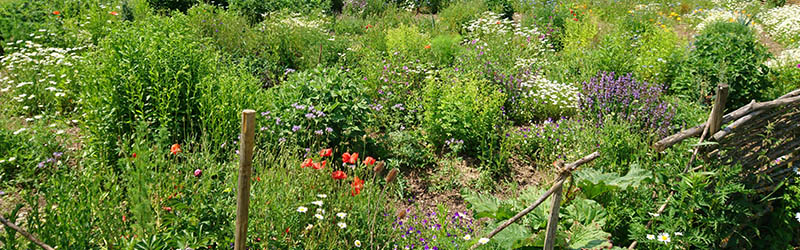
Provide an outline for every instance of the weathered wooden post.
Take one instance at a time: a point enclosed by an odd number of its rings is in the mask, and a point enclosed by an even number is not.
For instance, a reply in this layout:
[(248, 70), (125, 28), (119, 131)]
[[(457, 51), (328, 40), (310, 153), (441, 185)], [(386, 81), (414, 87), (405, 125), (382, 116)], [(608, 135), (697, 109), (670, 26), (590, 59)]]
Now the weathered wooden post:
[(250, 198), (250, 180), (252, 172), (252, 160), (254, 144), (255, 120), (255, 111), (247, 109), (242, 112), (242, 119), (239, 155), (240, 156), (238, 182), (237, 183), (237, 205), (235, 227), (235, 241), (234, 250), (247, 250), (247, 237), (248, 217)]
[(559, 218), (560, 203), (562, 199), (562, 194), (563, 182), (558, 184), (556, 189), (552, 195), (552, 200), (551, 205), (550, 216), (547, 225), (547, 230), (546, 232), (544, 250), (550, 250), (554, 249), (555, 241)]
[(708, 131), (707, 135), (712, 135), (716, 133), (720, 128), (722, 124), (722, 116), (723, 116), (726, 103), (729, 92), (729, 84), (722, 84), (718, 85), (716, 92), (715, 102), (714, 102), (709, 120), (709, 124)]

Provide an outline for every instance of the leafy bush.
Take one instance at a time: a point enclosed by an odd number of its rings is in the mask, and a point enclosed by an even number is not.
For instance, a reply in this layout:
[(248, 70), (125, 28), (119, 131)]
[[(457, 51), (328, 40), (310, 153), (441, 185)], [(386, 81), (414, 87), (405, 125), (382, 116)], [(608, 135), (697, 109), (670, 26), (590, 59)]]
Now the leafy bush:
[(461, 40), (461, 37), (457, 35), (440, 35), (435, 37), (431, 41), (430, 49), (432, 58), (431, 60), (442, 66), (447, 66), (452, 64), (455, 57), (458, 55), (461, 48), (459, 44)]
[(178, 11), (185, 12), (195, 4), (200, 2), (200, 0), (147, 0), (149, 6), (155, 9), (155, 10), (169, 12), (174, 11)]
[(478, 0), (462, 0), (453, 3), (444, 9), (439, 14), (439, 22), (443, 24), (446, 28), (447, 31), (464, 34), (464, 29), (469, 22), (476, 19), (484, 12), (488, 9), (484, 1)]
[(634, 65), (633, 72), (636, 77), (644, 81), (662, 84), (672, 82), (677, 74), (676, 69), (684, 59), (685, 51), (681, 47), (681, 42), (676, 34), (667, 30), (661, 29), (654, 29), (650, 31), (642, 34), (641, 43), (635, 45), (636, 57), (634, 60)]
[(330, 0), (280, 0), (272, 1), (250, 0), (228, 0), (229, 9), (239, 12), (252, 23), (257, 23), (263, 20), (273, 12), (281, 10), (286, 10), (312, 12), (322, 10), (329, 10), (332, 6)]
[(689, 58), (681, 70), (682, 74), (673, 82), (670, 91), (686, 97), (694, 98), (703, 97), (710, 102), (710, 96), (714, 94), (714, 88), (720, 83), (727, 83), (731, 87), (726, 107), (738, 107), (746, 104), (753, 100), (762, 100), (764, 96), (764, 90), (771, 86), (767, 78), (770, 69), (763, 64), (770, 56), (765, 47), (760, 44), (753, 31), (746, 25), (736, 22), (716, 22), (707, 27), (697, 38)]
[[(87, 123), (89, 130), (100, 149), (102, 159), (113, 159), (118, 153), (116, 143), (132, 131), (137, 121), (146, 121), (154, 128), (162, 127), (167, 129), (172, 141), (179, 142), (186, 138), (199, 135), (201, 131), (201, 117), (208, 115), (202, 113), (199, 104), (203, 97), (198, 86), (204, 78), (213, 74), (216, 54), (207, 49), (204, 40), (198, 40), (191, 29), (178, 16), (173, 18), (155, 17), (116, 29), (110, 36), (99, 45), (98, 50), (88, 57), (82, 81), (85, 91), (83, 98), (86, 103)], [(143, 37), (138, 34), (149, 34)]]
[(412, 59), (420, 58), (422, 51), (430, 48), (428, 35), (420, 32), (413, 26), (402, 25), (396, 28), (390, 29), (386, 32), (386, 40), (387, 52), (390, 53), (390, 57), (398, 54), (398, 53)]
[(653, 131), (664, 137), (670, 130), (670, 126), (675, 110), (662, 100), (663, 89), (661, 85), (638, 81), (629, 74), (624, 76), (617, 77), (614, 73), (601, 72), (589, 81), (583, 83), (583, 97), (581, 101), (581, 111), (586, 118), (595, 120), (598, 124), (602, 124), (608, 116), (614, 117), (629, 121), (642, 129)]
[(369, 108), (364, 89), (343, 70), (329, 68), (317, 68), (310, 70), (291, 74), (286, 82), (267, 91), (267, 95), (273, 100), (268, 109), (270, 111), (261, 114), (265, 118), (259, 125), (261, 131), (269, 131), (269, 143), (273, 144), (277, 141), (287, 140), (295, 145), (312, 148), (316, 145), (337, 145), (354, 149), (361, 145), (362, 136), (366, 134), (369, 121)]
[(471, 74), (460, 75), (453, 72), (447, 72), (442, 75), (440, 80), (429, 80), (423, 94), (423, 119), (422, 126), (426, 132), (428, 141), (438, 148), (444, 147), (446, 140), (453, 138), (464, 141), (466, 149), (473, 149), (468, 153), (489, 153), (494, 146), (499, 142), (499, 133), (503, 124), (501, 107), (505, 101), (505, 94), (501, 92), (499, 88)]

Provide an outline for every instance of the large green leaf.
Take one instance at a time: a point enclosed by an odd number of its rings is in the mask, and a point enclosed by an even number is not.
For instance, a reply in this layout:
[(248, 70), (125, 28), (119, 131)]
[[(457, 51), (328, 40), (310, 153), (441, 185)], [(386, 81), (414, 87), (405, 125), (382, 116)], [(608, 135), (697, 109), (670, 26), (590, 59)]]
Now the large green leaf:
[(464, 200), (468, 202), (468, 206), (474, 213), (476, 218), (481, 218), (485, 217), (494, 218), (500, 206), (498, 200), (494, 197), (490, 195), (485, 194), (473, 193), (466, 191), (462, 191), (462, 196)]
[(600, 225), (596, 224), (582, 225), (583, 224), (574, 223), (568, 232), (569, 236), (567, 248), (570, 249), (603, 249), (612, 246), (610, 239), (610, 234), (602, 230)]
[(604, 173), (594, 169), (586, 169), (576, 172), (577, 185), (581, 188), (582, 192), (586, 197), (591, 199), (608, 192), (621, 189), (626, 189), (639, 186), (641, 182), (649, 178), (651, 174), (649, 171), (639, 168), (638, 165), (632, 165), (628, 173), (624, 176), (620, 176), (615, 173)]
[(593, 200), (578, 198), (570, 202), (572, 203), (563, 210), (563, 218), (566, 223), (571, 224), (576, 222), (584, 225), (597, 224), (601, 227), (605, 225), (606, 221), (607, 213), (602, 206)]
[[(531, 233), (528, 228), (517, 223), (514, 223), (505, 228), (505, 229), (494, 236), (493, 239), (502, 249), (511, 249), (526, 246), (527, 238), (531, 237)], [(495, 228), (506, 221), (501, 221), (503, 222), (493, 224), (494, 228)]]

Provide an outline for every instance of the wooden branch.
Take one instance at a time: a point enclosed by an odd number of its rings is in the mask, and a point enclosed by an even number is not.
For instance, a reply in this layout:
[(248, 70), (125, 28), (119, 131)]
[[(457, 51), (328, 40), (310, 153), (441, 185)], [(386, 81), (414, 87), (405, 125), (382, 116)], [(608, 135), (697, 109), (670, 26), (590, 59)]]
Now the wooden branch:
[[(723, 116), (720, 123), (723, 124), (738, 119), (751, 112), (757, 110), (771, 108), (777, 106), (794, 103), (800, 101), (800, 96), (794, 96), (790, 97), (781, 98), (771, 101), (757, 103), (753, 102)], [(704, 128), (708, 123), (704, 123), (684, 130), (660, 140), (658, 142), (654, 143), (652, 147), (658, 152), (660, 152), (673, 145), (687, 138), (696, 136), (702, 133)]]
[(721, 125), (721, 118), (724, 113), (727, 97), (729, 92), (729, 88), (728, 84), (723, 84), (718, 85), (716, 91), (716, 95), (715, 99), (709, 119), (708, 124), (709, 124), (707, 133), (712, 135), (718, 131)]
[[(558, 190), (561, 190), (563, 183), (570, 174), (581, 165), (591, 161), (599, 157), (599, 152), (595, 151), (593, 153), (565, 166), (561, 171), (558, 177), (552, 187), (538, 198), (534, 203), (508, 220), (504, 223), (489, 233), (486, 238), (490, 239), (497, 234), (530, 212), (541, 204), (545, 199)], [(470, 247), (471, 250), (475, 249), (481, 244), (475, 244)]]
[(1, 215), (0, 216), (0, 223), (4, 224), (7, 227), (19, 233), (29, 240), (42, 248), (46, 250), (54, 250), (54, 248), (46, 244), (35, 237), (29, 233), (8, 220)]
[(562, 199), (562, 186), (564, 185), (559, 185), (552, 195), (550, 215), (547, 224), (547, 228), (545, 238), (544, 250), (552, 250), (554, 249), (556, 233), (557, 233), (559, 217), (560, 204)]

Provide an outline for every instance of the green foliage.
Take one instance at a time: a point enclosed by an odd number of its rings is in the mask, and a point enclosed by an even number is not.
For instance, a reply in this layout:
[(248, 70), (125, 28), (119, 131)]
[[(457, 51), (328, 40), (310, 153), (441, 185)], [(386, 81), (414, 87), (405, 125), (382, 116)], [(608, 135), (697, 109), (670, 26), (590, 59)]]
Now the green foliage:
[(469, 22), (478, 18), (484, 12), (488, 9), (484, 1), (478, 0), (462, 0), (453, 3), (439, 13), (439, 19), (440, 25), (444, 25), (448, 31), (458, 33), (464, 34), (464, 28), (467, 24)]
[(229, 9), (240, 13), (252, 23), (258, 23), (265, 19), (265, 17), (272, 15), (272, 12), (283, 10), (288, 10), (306, 12), (312, 12), (322, 10), (329, 10), (332, 6), (330, 0), (277, 0), (273, 1), (251, 0), (228, 0)]
[(453, 72), (449, 72), (442, 75), (440, 80), (429, 80), (423, 94), (423, 121), (422, 126), (425, 130), (427, 140), (437, 148), (441, 148), (447, 139), (463, 140), (466, 148), (471, 149), (468, 153), (473, 154), (481, 152), (486, 153), (492, 152), (491, 148), (499, 142), (499, 131), (504, 122), (501, 118), (501, 107), (505, 100), (505, 94), (500, 92), (498, 88), (470, 74), (460, 75)]
[(642, 181), (648, 179), (651, 174), (647, 171), (640, 168), (636, 165), (632, 165), (625, 176), (621, 176), (615, 173), (604, 173), (594, 169), (584, 169), (575, 173), (577, 181), (577, 186), (581, 188), (581, 193), (591, 200), (607, 192), (615, 192), (620, 189), (624, 190), (638, 187)]
[[(88, 57), (81, 80), (85, 87), (83, 99), (86, 103), (87, 125), (103, 159), (113, 159), (118, 155), (117, 141), (133, 131), (136, 121), (147, 121), (152, 128), (162, 127), (167, 129), (171, 141), (178, 142), (189, 137), (200, 135), (202, 114), (199, 103), (203, 97), (198, 85), (208, 76), (213, 75), (216, 57), (215, 53), (206, 49), (206, 44), (192, 35), (192, 30), (182, 22), (183, 18), (179, 16), (170, 18), (158, 17), (139, 21), (119, 28), (100, 44), (98, 50)], [(138, 34), (149, 34), (142, 37)]]
[(461, 47), (459, 45), (461, 37), (457, 35), (440, 35), (433, 38), (431, 42), (430, 49), (431, 60), (435, 62), (438, 65), (443, 66), (447, 66), (452, 64), (454, 60), (455, 56), (459, 55)]
[(351, 79), (347, 73), (339, 69), (325, 68), (318, 68), (301, 72), (290, 75), (286, 82), (267, 91), (267, 96), (273, 98), (268, 109), (272, 113), (261, 113), (265, 119), (259, 124), (262, 130), (270, 131), (268, 143), (274, 144), (278, 140), (287, 140), (291, 143), (305, 147), (312, 147), (316, 145), (340, 145), (341, 147), (355, 149), (363, 145), (362, 136), (366, 135), (369, 122), (369, 108), (365, 94), (364, 89), (360, 87), (359, 81)]
[(185, 12), (195, 4), (200, 2), (200, 0), (147, 0), (149, 6), (158, 11), (162, 11), (166, 12), (177, 11)]
[(652, 31), (642, 34), (641, 43), (636, 45), (636, 57), (634, 60), (634, 65), (633, 73), (637, 78), (647, 82), (660, 84), (672, 82), (678, 72), (674, 71), (684, 59), (684, 51), (681, 47), (681, 42), (676, 34), (670, 31), (662, 29), (653, 29)]
[(682, 68), (680, 76), (673, 82), (670, 90), (675, 93), (690, 98), (704, 98), (709, 101), (715, 87), (721, 83), (727, 83), (731, 87), (726, 107), (733, 108), (747, 104), (752, 100), (764, 100), (764, 91), (770, 87), (770, 83), (767, 78), (769, 69), (763, 64), (770, 56), (765, 47), (759, 43), (754, 32), (745, 24), (737, 22), (716, 22), (705, 28), (694, 43), (695, 49), (690, 53), (690, 57)]
[(8, 125), (0, 122), (0, 144), (0, 185), (20, 185), (27, 186), (35, 183), (43, 176), (47, 176), (54, 169), (63, 168), (63, 164), (70, 157), (67, 155), (62, 155), (65, 149), (61, 144), (57, 143), (58, 139), (63, 140), (63, 129), (60, 133), (52, 128), (47, 128), (42, 121), (38, 121), (31, 125), (32, 129), (22, 128), (13, 131), (3, 128)]
[(402, 25), (396, 28), (390, 29), (386, 32), (386, 41), (387, 51), (390, 55), (390, 57), (399, 53), (411, 59), (415, 59), (420, 58), (422, 51), (427, 50), (426, 48), (429, 44), (429, 35), (419, 32), (416, 27), (411, 26)]

